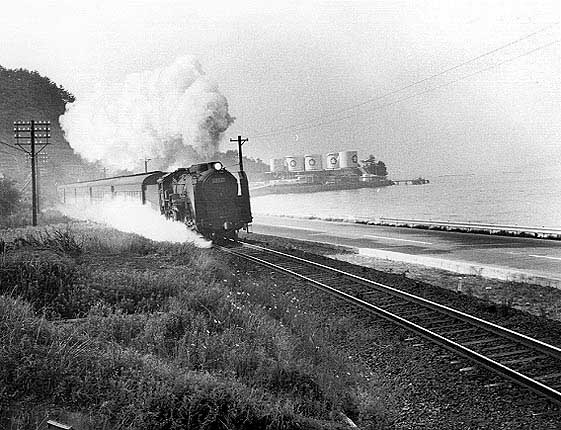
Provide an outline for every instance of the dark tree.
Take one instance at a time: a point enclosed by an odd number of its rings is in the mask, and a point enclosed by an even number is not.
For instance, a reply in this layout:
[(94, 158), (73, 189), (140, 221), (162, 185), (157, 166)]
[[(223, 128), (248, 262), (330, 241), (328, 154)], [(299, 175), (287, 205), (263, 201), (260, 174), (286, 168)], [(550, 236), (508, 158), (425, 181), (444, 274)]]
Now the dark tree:
[(376, 168), (376, 172), (378, 172), (374, 174), (381, 176), (387, 176), (388, 173), (387, 170), (385, 163), (382, 161), (378, 161)]
[[(215, 153), (213, 158), (222, 162), (225, 166), (231, 170), (238, 170), (238, 154), (237, 150), (229, 150), (225, 152), (219, 152)], [(267, 172), (270, 167), (258, 158), (254, 159), (243, 156), (243, 160), (244, 168), (249, 174), (255, 174)]]
[(363, 168), (367, 173), (380, 176), (387, 176), (388, 172), (387, 171), (387, 167), (383, 161), (377, 161), (374, 155), (370, 155), (368, 159), (362, 161), (361, 164)]

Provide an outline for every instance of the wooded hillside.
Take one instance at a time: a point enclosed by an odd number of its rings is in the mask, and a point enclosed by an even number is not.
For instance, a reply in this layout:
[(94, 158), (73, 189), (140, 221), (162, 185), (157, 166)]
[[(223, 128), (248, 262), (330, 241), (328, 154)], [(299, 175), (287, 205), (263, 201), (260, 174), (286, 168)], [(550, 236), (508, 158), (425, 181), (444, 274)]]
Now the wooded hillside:
[(42, 151), (42, 155), (38, 159), (38, 169), (41, 180), (40, 189), (40, 197), (42, 201), (54, 199), (56, 185), (68, 181), (71, 177), (86, 178), (99, 174), (99, 167), (83, 161), (71, 148), (65, 139), (58, 122), (58, 117), (65, 112), (65, 105), (76, 100), (72, 94), (46, 77), (41, 75), (37, 72), (23, 69), (8, 69), (0, 66), (0, 143), (0, 175), (14, 180), (24, 196), (29, 194), (30, 166), (28, 156), (24, 152), (11, 148), (16, 145), (13, 135), (13, 122), (24, 120), (51, 120), (51, 135), (50, 144)]

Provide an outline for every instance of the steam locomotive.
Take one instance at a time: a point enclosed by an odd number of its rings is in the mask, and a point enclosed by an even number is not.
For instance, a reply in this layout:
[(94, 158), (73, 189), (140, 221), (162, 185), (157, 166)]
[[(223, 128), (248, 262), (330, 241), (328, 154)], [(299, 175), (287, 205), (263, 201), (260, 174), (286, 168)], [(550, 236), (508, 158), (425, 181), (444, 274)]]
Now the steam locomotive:
[(61, 203), (69, 205), (90, 205), (118, 198), (127, 200), (137, 201), (159, 211), (166, 218), (185, 223), (190, 228), (200, 233), (205, 237), (216, 242), (226, 239), (236, 239), (239, 229), (247, 228), (252, 219), (247, 176), (243, 170), (238, 173), (238, 179), (219, 162), (208, 162), (194, 165), (171, 172), (156, 171), (145, 173), (68, 184), (57, 187)]

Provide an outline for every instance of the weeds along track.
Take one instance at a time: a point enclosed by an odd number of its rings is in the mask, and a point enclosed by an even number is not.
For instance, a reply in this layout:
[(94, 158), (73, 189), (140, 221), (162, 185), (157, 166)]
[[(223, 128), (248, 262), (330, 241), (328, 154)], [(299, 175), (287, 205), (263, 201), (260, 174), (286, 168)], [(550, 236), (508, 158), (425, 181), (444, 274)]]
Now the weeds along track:
[(542, 398), (547, 399), (559, 408), (561, 404), (561, 349), (538, 340), (451, 308), (368, 279), (331, 267), (278, 251), (250, 244), (243, 243), (236, 247), (221, 247), (222, 251), (270, 268), (308, 282), (318, 288), (347, 302), (364, 309), (416, 333), (436, 344), (483, 366), (538, 394)]

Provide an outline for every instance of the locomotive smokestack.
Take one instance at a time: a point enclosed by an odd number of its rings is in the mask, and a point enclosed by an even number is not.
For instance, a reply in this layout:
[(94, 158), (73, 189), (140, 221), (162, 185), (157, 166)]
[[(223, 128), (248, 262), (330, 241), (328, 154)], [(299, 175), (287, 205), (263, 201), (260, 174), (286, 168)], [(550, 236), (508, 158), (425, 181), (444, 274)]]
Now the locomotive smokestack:
[(139, 165), (138, 153), (155, 161), (159, 159), (163, 170), (171, 165), (184, 165), (212, 155), (217, 151), (223, 133), (235, 119), (228, 114), (228, 102), (218, 89), (217, 85), (208, 79), (197, 61), (188, 57), (180, 57), (170, 66), (128, 75), (124, 82), (114, 85), (99, 86), (89, 94), (77, 98), (76, 102), (68, 105), (65, 113), (60, 119), (60, 123), (71, 146), (88, 161), (100, 161), (107, 166), (124, 169), (133, 169)]

